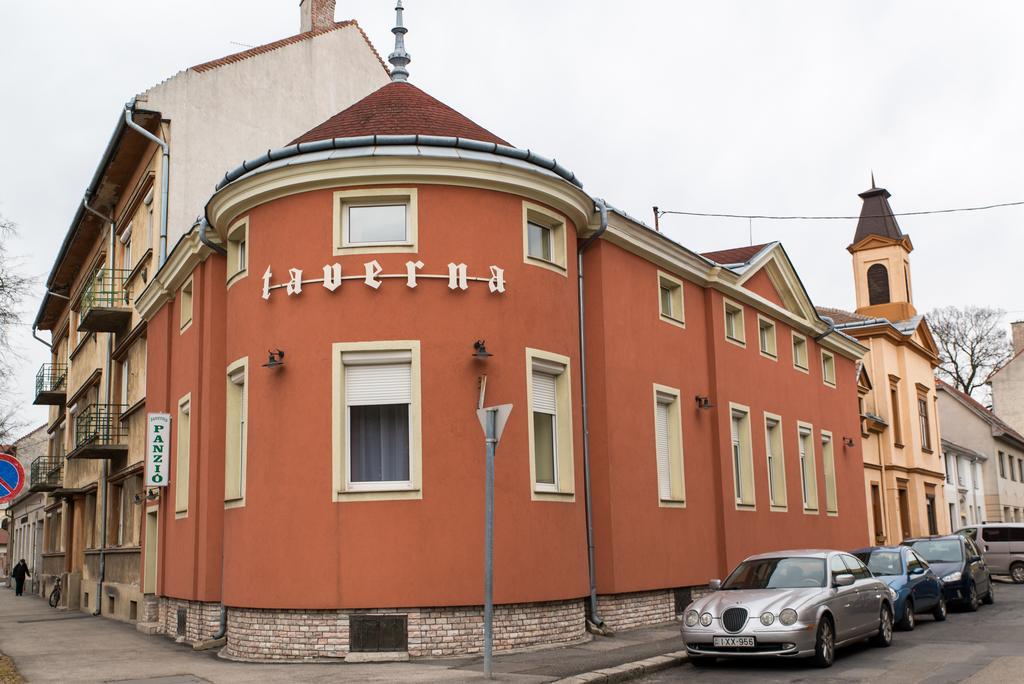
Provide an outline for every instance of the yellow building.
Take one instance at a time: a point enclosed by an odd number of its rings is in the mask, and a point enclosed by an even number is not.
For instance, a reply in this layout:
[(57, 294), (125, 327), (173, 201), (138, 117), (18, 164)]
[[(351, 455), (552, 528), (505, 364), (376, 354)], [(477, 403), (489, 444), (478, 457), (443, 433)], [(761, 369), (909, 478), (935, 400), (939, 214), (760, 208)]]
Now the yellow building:
[(949, 533), (949, 521), (939, 512), (945, 510), (944, 491), (945, 472), (940, 443), (934, 369), (938, 363), (937, 347), (925, 319), (914, 307), (909, 256), (913, 248), (909, 235), (902, 234), (888, 201), (889, 191), (874, 187), (860, 194), (863, 204), (854, 239), (847, 249), (852, 254), (857, 307), (854, 312), (821, 307), (820, 314), (833, 320), (836, 327), (869, 348), (859, 381), (861, 403), (863, 452), (869, 524), (867, 538), (871, 544), (895, 544), (910, 536)]

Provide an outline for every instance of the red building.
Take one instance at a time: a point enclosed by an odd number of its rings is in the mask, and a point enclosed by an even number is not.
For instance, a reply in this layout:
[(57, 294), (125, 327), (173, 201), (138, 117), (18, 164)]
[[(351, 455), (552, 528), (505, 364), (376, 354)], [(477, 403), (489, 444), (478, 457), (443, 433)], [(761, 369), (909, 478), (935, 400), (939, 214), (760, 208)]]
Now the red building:
[[(349, 656), (383, 643), (411, 655), (446, 655), (479, 651), (483, 593), (484, 443), (475, 411), (486, 374), (486, 403), (515, 405), (496, 456), (495, 641), (498, 650), (585, 639), (585, 617), (614, 629), (671, 619), (691, 589), (723, 574), (747, 554), (785, 547), (853, 547), (866, 535), (855, 365), (864, 348), (820, 319), (779, 243), (699, 255), (588, 195), (572, 173), (550, 160), (511, 145), (403, 80), (405, 60), (398, 54), (396, 80), (287, 145), (228, 173), (206, 206), (205, 219), (180, 241), (135, 303), (147, 322), (147, 411), (171, 414), (169, 476), (150, 535), (157, 534), (156, 585), (162, 624), (197, 641), (226, 633), (228, 657), (264, 659)], [(473, 356), (476, 340), (485, 340), (490, 358)]]

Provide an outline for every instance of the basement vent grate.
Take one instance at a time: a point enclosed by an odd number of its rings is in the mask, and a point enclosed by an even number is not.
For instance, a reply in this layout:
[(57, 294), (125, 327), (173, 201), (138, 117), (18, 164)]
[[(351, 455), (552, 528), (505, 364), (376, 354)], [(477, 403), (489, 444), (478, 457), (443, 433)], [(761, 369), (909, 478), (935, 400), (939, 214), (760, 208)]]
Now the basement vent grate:
[(407, 652), (407, 615), (376, 615), (364, 614), (362, 615), (351, 615), (349, 619), (350, 631), (350, 652)]
[(177, 608), (177, 626), (176, 632), (177, 636), (185, 636), (186, 632), (187, 618), (187, 608)]

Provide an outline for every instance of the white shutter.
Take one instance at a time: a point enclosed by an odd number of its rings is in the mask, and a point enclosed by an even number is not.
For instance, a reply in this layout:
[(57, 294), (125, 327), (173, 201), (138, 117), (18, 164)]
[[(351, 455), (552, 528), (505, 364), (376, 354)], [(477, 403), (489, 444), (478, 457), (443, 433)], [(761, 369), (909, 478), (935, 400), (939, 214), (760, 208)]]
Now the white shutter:
[(659, 488), (660, 499), (666, 500), (671, 498), (671, 484), (669, 460), (670, 449), (669, 444), (669, 404), (658, 401), (656, 405), (656, 442)]
[(411, 404), (411, 366), (407, 364), (388, 364), (386, 365), (373, 365), (345, 366), (345, 377), (346, 404), (352, 405)]
[(534, 371), (532, 375), (532, 405), (533, 411), (556, 415), (556, 377), (550, 374)]

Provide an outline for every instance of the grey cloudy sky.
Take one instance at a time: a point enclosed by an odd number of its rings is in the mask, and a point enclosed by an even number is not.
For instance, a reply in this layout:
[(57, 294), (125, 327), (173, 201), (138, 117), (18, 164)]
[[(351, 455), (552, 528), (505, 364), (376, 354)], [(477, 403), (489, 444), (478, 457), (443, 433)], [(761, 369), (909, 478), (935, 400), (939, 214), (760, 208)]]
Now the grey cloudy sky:
[[(650, 223), (652, 206), (692, 211), (781, 214), (857, 214), (870, 171), (892, 192), (896, 212), (1024, 200), (1021, 163), (1024, 150), (1023, 2), (810, 1), (406, 0), (412, 82), (516, 145), (556, 158), (579, 176), (589, 192)], [(186, 67), (243, 49), (298, 32), (298, 0), (177, 0), (173, 2), (3, 0), (0, 14), (0, 213), (20, 224), (21, 236), (10, 248), (24, 257), (27, 271), (45, 276), (126, 99)], [(1024, 290), (1019, 286), (1024, 207), (984, 212), (899, 219), (916, 246), (912, 259), (917, 308), (973, 304), (996, 305), (1024, 318)], [(753, 240), (782, 240), (816, 304), (853, 307), (849, 244), (853, 221), (753, 222)], [(747, 221), (665, 216), (661, 226), (668, 235), (698, 251), (748, 244)], [(392, 0), (338, 0), (337, 19), (357, 18), (382, 55), (391, 51)], [(15, 338), (25, 359), (19, 393), (29, 405), (34, 370), (49, 357), (25, 327)], [(42, 423), (46, 410), (29, 406), (26, 419)], [(39, 299), (26, 304), (26, 320), (34, 319)]]

